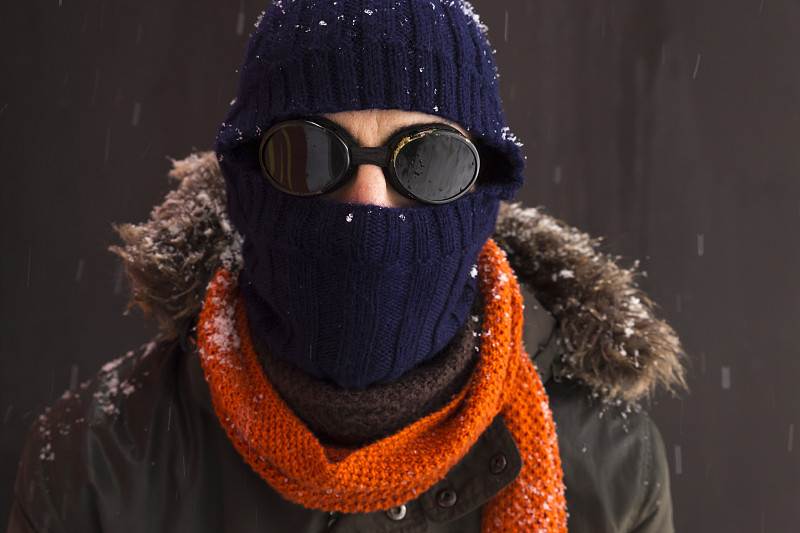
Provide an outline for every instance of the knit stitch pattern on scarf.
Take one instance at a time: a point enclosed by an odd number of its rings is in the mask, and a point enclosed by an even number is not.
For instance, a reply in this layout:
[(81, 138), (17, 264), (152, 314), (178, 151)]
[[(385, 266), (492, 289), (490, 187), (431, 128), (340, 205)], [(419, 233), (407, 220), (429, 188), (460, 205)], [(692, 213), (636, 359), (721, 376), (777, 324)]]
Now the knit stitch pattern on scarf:
[(355, 451), (323, 446), (282, 400), (265, 375), (250, 340), (246, 314), (234, 275), (222, 268), (209, 285), (198, 327), (198, 347), (216, 412), (235, 448), (261, 477), (287, 499), (309, 508), (345, 513), (383, 511), (416, 498), (441, 479), (463, 457), (498, 414), (502, 416), (517, 445), (524, 463), (520, 475), (482, 508), (482, 532), (566, 531), (566, 504), (555, 428), (543, 385), (522, 346), (522, 301), (517, 282), (503, 252), (489, 239), (479, 257), (479, 292), (484, 309), (481, 331), (481, 354), (470, 382), (447, 406), (390, 436)]

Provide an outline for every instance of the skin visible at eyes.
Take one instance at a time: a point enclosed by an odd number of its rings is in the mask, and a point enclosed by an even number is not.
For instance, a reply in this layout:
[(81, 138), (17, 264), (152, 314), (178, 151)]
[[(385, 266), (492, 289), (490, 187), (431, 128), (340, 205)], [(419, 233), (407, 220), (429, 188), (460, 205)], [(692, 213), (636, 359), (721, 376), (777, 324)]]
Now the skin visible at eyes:
[[(345, 129), (360, 146), (368, 147), (383, 146), (397, 130), (417, 124), (444, 123), (454, 127), (467, 136), (467, 132), (459, 125), (437, 116), (416, 112), (397, 110), (362, 110), (360, 111), (348, 111), (322, 115), (323, 117), (336, 123)], [(324, 196), (335, 201), (387, 207), (408, 207), (422, 205), (396, 191), (388, 184), (381, 167), (365, 164), (358, 167), (356, 174), (350, 181), (340, 188)]]

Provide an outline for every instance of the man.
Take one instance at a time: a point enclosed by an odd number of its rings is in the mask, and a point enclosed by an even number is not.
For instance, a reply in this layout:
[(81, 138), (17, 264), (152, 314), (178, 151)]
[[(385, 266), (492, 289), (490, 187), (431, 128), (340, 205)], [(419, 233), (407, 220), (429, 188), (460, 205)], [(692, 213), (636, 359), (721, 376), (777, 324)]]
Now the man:
[(109, 364), (75, 394), (66, 394), (33, 427), (19, 474), (9, 531), (566, 531), (671, 531), (671, 503), (663, 444), (652, 422), (633, 405), (658, 387), (682, 386), (681, 350), (672, 330), (654, 317), (626, 272), (595, 251), (588, 237), (532, 210), (504, 204), (522, 184), (523, 158), (502, 114), (492, 53), (483, 28), (469, 3), (449, 0), (291, 1), (275, 1), (259, 20), (242, 67), (239, 93), (219, 131), (216, 154), (197, 154), (177, 163), (173, 174), (181, 183), (145, 224), (120, 228), (126, 246), (116, 250), (125, 259), (136, 303), (162, 323), (163, 335), (143, 350)]

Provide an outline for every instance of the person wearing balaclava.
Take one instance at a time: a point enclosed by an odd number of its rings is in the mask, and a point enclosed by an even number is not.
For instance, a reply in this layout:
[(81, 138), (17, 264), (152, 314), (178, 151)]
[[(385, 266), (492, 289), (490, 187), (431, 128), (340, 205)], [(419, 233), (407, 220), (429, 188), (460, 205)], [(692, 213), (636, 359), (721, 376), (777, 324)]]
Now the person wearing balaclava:
[[(23, 467), (17, 484), (34, 487), (31, 500), (16, 505), (10, 524), (42, 526), (33, 509), (54, 508), (52, 479), (81, 493), (70, 505), (92, 512), (66, 511), (63, 519), (88, 531), (131, 529), (205, 531), (567, 531), (568, 504), (572, 531), (671, 531), (671, 503), (663, 444), (651, 420), (628, 406), (660, 385), (681, 385), (680, 347), (670, 328), (654, 318), (626, 272), (595, 252), (588, 238), (533, 210), (505, 205), (523, 183), (521, 147), (507, 126), (501, 106), (493, 54), (484, 27), (468, 2), (456, 0), (284, 0), (273, 2), (259, 18), (242, 65), (238, 93), (218, 133), (215, 154), (197, 154), (177, 164), (174, 175), (183, 181), (146, 225), (121, 228), (126, 246), (116, 250), (125, 259), (136, 302), (161, 320), (165, 334), (142, 355), (106, 367), (80, 399), (66, 398), (39, 422), (35, 444), (49, 472), (46, 479)], [(52, 428), (100, 405), (113, 420), (70, 437), (92, 443), (81, 474), (63, 465)], [(594, 320), (607, 312), (609, 330)], [(174, 475), (175, 460), (183, 463), (183, 477)], [(155, 513), (137, 523), (135, 511)]]
[[(564, 525), (566, 517), (555, 433), (536, 371), (520, 350), (521, 302), (514, 296), (499, 306), (497, 323), (485, 303), (477, 305), (485, 329), (506, 340), (491, 357), (476, 363), (475, 343), (455, 342), (452, 350), (444, 350), (466, 323), (480, 281), (484, 299), (516, 290), (501, 253), (487, 240), (494, 229), (500, 199), (509, 199), (522, 182), (520, 149), (508, 132), (500, 103), (491, 49), (466, 2), (296, 2), (276, 3), (264, 13), (251, 40), (241, 74), (238, 95), (220, 131), (216, 149), (227, 187), (230, 218), (243, 236), (244, 267), (238, 279), (247, 325), (235, 320), (243, 352), (250, 353), (247, 336), (257, 348), (240, 377), (224, 368), (233, 350), (214, 342), (218, 324), (234, 301), (233, 274), (219, 275), (211, 290), (228, 305), (204, 311), (199, 328), (199, 343), (218, 413), (229, 419), (228, 432), (239, 437), (245, 424), (260, 437), (240, 440), (240, 449), (254, 468), (283, 496), (302, 505), (346, 513), (371, 512), (399, 506), (427, 490), (458, 462), (499, 413), (504, 411), (531, 461), (504, 494), (486, 505), (485, 520)], [(296, 383), (306, 381), (305, 392), (320, 387), (305, 376), (350, 392), (384, 385), (400, 399), (393, 425), (373, 422), (371, 434), (339, 436), (334, 428), (348, 425), (360, 402), (332, 396), (331, 405), (349, 405), (350, 414), (342, 417), (339, 409), (325, 411), (322, 436), (301, 430), (307, 403), (315, 404), (314, 393), (295, 394)], [(340, 131), (351, 148), (367, 137), (371, 149), (401, 131), (398, 139), (388, 144), (385, 173), (395, 173), (401, 195), (418, 205), (398, 207), (350, 201), (357, 193), (336, 196), (341, 187), (364, 187), (366, 169), (355, 167), (343, 179), (330, 169), (338, 159), (336, 133)], [(435, 358), (485, 373), (488, 384), (464, 382), (464, 368), (434, 388), (429, 383), (434, 368), (424, 364)], [(412, 127), (447, 123), (461, 127), (463, 141)], [(467, 136), (502, 163), (479, 176), (480, 159)], [(263, 394), (266, 400), (251, 405), (258, 412), (274, 412), (254, 424), (252, 411), (242, 419), (241, 402)], [(340, 462), (329, 461), (342, 444), (363, 446)], [(522, 514), (509, 503), (523, 498), (536, 503)], [(462, 158), (471, 170), (460, 181), (453, 177)], [(257, 360), (266, 367), (263, 379), (253, 383)], [(292, 376), (280, 371), (279, 359), (299, 370)], [(313, 166), (314, 151), (327, 153), (325, 164)], [(430, 398), (427, 406), (418, 404), (417, 389)], [(439, 191), (450, 179), (459, 183), (452, 191)], [(438, 151), (456, 152), (440, 164)], [(412, 158), (403, 173), (399, 157)], [(451, 379), (458, 379), (462, 394), (452, 388)], [(286, 449), (285, 442), (297, 442), (297, 450)], [(407, 383), (393, 387), (405, 375)]]

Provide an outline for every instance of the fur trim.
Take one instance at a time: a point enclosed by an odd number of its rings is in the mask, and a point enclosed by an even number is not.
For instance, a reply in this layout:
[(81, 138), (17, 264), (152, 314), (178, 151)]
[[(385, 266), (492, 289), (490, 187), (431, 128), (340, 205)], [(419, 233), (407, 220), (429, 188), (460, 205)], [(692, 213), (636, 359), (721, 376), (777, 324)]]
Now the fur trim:
[(207, 285), (220, 266), (224, 265), (230, 270), (237, 271), (241, 260), (241, 237), (233, 228), (227, 216), (224, 182), (213, 151), (191, 155), (185, 159), (174, 162), (168, 177), (180, 183), (176, 189), (168, 193), (163, 203), (152, 210), (149, 221), (141, 224), (126, 224), (114, 227), (124, 242), (124, 246), (113, 246), (109, 249), (124, 260), (132, 294), (128, 309), (139, 306), (147, 319), (157, 318), (164, 339), (172, 339), (177, 337), (186, 321), (199, 315)]
[[(598, 241), (532, 208), (525, 209), (518, 205), (502, 205), (494, 238), (508, 254), (509, 260), (520, 281), (533, 291), (540, 302), (559, 322), (568, 350), (563, 363), (565, 377), (584, 383), (604, 399), (634, 402), (651, 395), (660, 386), (672, 391), (685, 388), (682, 349), (674, 330), (654, 316), (652, 302), (636, 287), (634, 270), (620, 268), (612, 258), (597, 251)], [(131, 307), (139, 306), (147, 317), (158, 318), (164, 338), (176, 338), (186, 322), (199, 314), (207, 284), (220, 265), (234, 271), (241, 266), (241, 238), (229, 222), (225, 205), (225, 186), (214, 153), (205, 151), (174, 162), (170, 177), (180, 182), (178, 188), (168, 194), (163, 204), (154, 208), (149, 221), (138, 225), (125, 224), (116, 228), (125, 244), (110, 249), (123, 258), (132, 288)]]
[(494, 238), (508, 253), (510, 262), (520, 281), (533, 291), (539, 301), (558, 321), (566, 343), (568, 352), (563, 361), (564, 376), (582, 382), (604, 397), (632, 402), (651, 396), (660, 385), (670, 391), (686, 388), (682, 360), (686, 358), (674, 329), (653, 315), (654, 305), (635, 283), (635, 269), (625, 269), (616, 264), (616, 259), (597, 251), (599, 241), (533, 208), (523, 208), (518, 204), (506, 204), (501, 207)]

